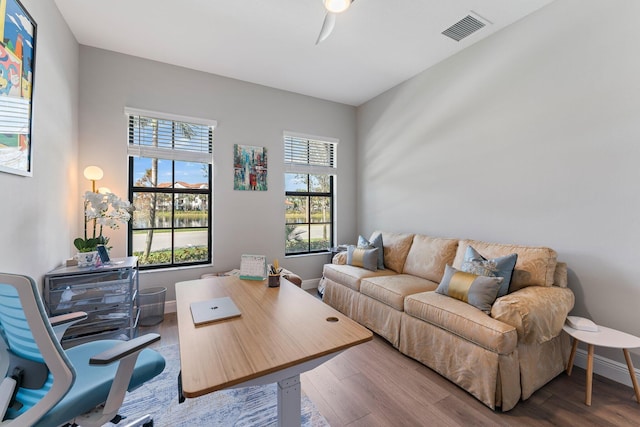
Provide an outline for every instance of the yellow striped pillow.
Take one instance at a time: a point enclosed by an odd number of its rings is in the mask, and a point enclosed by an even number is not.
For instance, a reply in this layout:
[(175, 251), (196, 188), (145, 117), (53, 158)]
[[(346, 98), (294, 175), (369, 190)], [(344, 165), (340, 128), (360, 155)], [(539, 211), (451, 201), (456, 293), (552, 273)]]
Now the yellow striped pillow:
[(378, 248), (359, 248), (353, 245), (349, 245), (347, 249), (347, 264), (350, 265), (359, 267), (374, 271), (378, 270), (377, 269), (378, 253)]
[(461, 271), (447, 265), (443, 277), (435, 292), (452, 297), (472, 305), (485, 313), (490, 314), (492, 305), (497, 297), (498, 291), (503, 280), (505, 280), (501, 277), (493, 277), (483, 276)]

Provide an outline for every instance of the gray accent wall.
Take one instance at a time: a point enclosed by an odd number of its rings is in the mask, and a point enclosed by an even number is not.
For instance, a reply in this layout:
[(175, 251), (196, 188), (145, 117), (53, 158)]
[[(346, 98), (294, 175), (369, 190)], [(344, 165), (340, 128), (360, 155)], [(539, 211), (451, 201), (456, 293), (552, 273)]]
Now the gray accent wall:
[[(93, 163), (103, 168), (106, 176), (99, 184), (122, 196), (127, 194), (128, 165), (127, 156), (127, 122), (124, 109), (129, 107), (193, 117), (217, 120), (214, 138), (214, 195), (213, 266), (146, 272), (141, 275), (141, 287), (164, 286), (168, 287), (167, 300), (175, 300), (174, 283), (194, 279), (205, 273), (226, 271), (238, 267), (242, 253), (266, 255), (268, 259), (278, 258), (281, 265), (293, 271), (307, 281), (321, 277), (322, 265), (330, 260), (327, 254), (290, 257), (284, 257), (284, 164), (283, 130), (338, 139), (337, 241), (351, 240), (355, 232), (355, 176), (356, 108), (223, 77), (85, 46), (80, 46), (80, 145), (78, 171)], [(233, 147), (234, 143), (266, 147), (268, 155), (268, 191), (233, 191)], [(110, 231), (113, 256), (124, 256), (126, 252), (126, 232), (125, 228), (115, 231)], [(90, 183), (80, 181), (82, 192), (90, 188)]]
[[(558, 0), (521, 21), (480, 42), (359, 107), (358, 112), (358, 230), (366, 235), (375, 229), (553, 247), (570, 268), (569, 285), (577, 297), (573, 314), (591, 318), (597, 323), (639, 336), (640, 282), (638, 272), (640, 229), (640, 60), (638, 53), (640, 1)], [(596, 353), (624, 363), (621, 351), (597, 348)], [(631, 351), (638, 367), (638, 350)]]
[(78, 45), (52, 0), (22, 0), (23, 4), (37, 23), (36, 59), (34, 76), (32, 145), (33, 149), (33, 176), (29, 178), (0, 172), (0, 272), (30, 275), (41, 284), (43, 274), (58, 265), (71, 254), (72, 241), (76, 234), (75, 224), (78, 220), (79, 205), (77, 155), (78, 103)]

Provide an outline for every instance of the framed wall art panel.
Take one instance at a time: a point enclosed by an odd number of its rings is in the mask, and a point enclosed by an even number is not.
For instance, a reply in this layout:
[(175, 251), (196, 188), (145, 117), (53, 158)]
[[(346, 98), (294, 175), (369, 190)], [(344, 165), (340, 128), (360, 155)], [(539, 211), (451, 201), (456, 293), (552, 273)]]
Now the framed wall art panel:
[(234, 190), (249, 191), (267, 191), (267, 149), (262, 147), (234, 144)]
[(26, 176), (32, 176), (32, 164), (33, 150), (31, 137), (32, 133), (32, 109), (37, 24), (18, 0), (0, 0), (0, 172), (4, 172)]

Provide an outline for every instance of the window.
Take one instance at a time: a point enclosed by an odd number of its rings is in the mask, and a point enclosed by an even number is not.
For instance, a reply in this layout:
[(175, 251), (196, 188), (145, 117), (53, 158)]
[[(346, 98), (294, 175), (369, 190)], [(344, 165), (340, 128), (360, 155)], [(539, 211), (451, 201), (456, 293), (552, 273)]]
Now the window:
[(212, 193), (213, 130), (215, 122), (128, 109), (129, 197), (135, 208), (129, 227), (128, 254), (138, 256), (141, 270), (211, 263), (212, 231), (211, 207)]
[(326, 252), (333, 246), (334, 222), (334, 196), (337, 140), (328, 140), (328, 138), (315, 138), (286, 132), (284, 136), (285, 152), (285, 255)]

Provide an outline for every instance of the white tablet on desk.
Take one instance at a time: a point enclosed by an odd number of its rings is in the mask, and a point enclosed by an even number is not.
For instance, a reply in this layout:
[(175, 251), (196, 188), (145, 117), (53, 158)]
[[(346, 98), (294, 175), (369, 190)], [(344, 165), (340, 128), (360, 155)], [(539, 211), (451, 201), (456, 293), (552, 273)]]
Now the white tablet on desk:
[(241, 315), (241, 313), (230, 297), (223, 297), (203, 301), (193, 302), (190, 305), (193, 321), (196, 326), (203, 324), (239, 316)]

